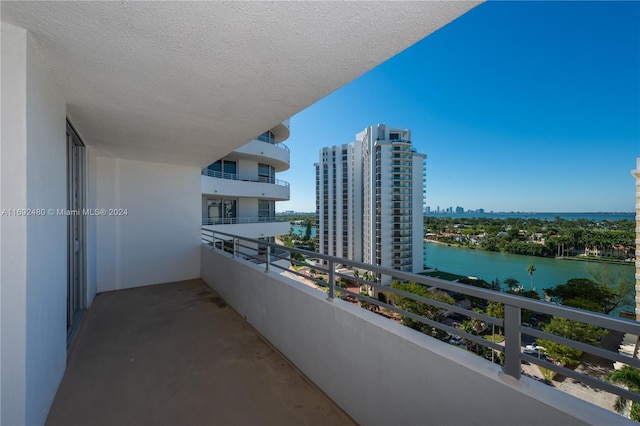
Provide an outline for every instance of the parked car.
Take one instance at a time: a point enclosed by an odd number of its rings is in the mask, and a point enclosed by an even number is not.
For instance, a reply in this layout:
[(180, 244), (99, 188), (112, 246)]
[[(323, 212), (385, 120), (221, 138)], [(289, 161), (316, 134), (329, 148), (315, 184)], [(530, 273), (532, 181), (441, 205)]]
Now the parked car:
[(461, 336), (456, 335), (450, 338), (449, 343), (454, 345), (458, 345), (460, 344), (462, 340)]
[(539, 357), (539, 358), (546, 354), (546, 352), (545, 348), (541, 346), (537, 346), (527, 345), (524, 350), (523, 352), (526, 354), (533, 355)]

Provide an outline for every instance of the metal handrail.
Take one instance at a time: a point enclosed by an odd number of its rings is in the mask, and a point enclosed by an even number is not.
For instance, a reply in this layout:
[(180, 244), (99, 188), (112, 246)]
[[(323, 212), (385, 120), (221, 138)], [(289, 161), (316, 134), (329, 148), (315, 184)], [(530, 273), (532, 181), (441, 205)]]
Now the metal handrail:
[(264, 133), (253, 139), (255, 140), (279, 147), (287, 152), (290, 152), (289, 148), (284, 144), (276, 141), (272, 134), (268, 133), (266, 134)]
[(269, 177), (241, 175), (216, 171), (205, 168), (201, 170), (201, 175), (222, 179), (243, 181), (265, 183), (273, 184), (286, 187), (290, 186), (289, 182), (282, 180)]
[(287, 145), (283, 144), (285, 143), (279, 142), (281, 143), (276, 143), (275, 145), (280, 148), (286, 151), (286, 152), (290, 152), (290, 150)]
[(288, 218), (280, 216), (273, 216), (269, 217), (244, 217), (222, 218), (202, 218), (202, 226), (209, 225), (220, 225), (237, 224), (260, 223), (273, 223), (288, 222)]
[[(286, 256), (275, 256), (272, 251), (285, 249), (288, 253), (297, 253), (310, 258), (321, 259), (326, 266), (317, 265), (313, 267), (328, 276), (328, 283), (285, 268), (271, 261), (267, 262), (265, 268), (278, 268), (314, 281), (328, 289), (329, 300), (336, 298), (336, 278), (344, 278), (386, 293), (392, 293), (504, 328), (505, 338), (504, 345), (492, 342), (483, 338), (404, 310), (385, 302), (342, 288), (337, 289), (342, 293), (379, 306), (451, 334), (459, 335), (472, 342), (504, 353), (504, 373), (519, 380), (521, 375), (521, 362), (526, 361), (633, 401), (640, 402), (639, 394), (598, 379), (528, 355), (521, 352), (521, 338), (523, 334), (551, 341), (613, 361), (617, 361), (640, 369), (640, 359), (565, 338), (521, 325), (521, 312), (525, 310), (557, 316), (623, 333), (640, 334), (640, 322), (612, 317), (602, 314), (463, 284), (363, 263), (310, 251), (242, 237), (227, 233), (202, 229), (202, 243), (214, 248), (230, 252), (231, 240), (236, 247), (239, 240), (268, 247), (276, 259), (288, 259), (293, 265), (305, 265)], [(372, 276), (383, 275), (402, 281), (410, 281), (434, 288), (451, 291), (468, 296), (504, 304), (505, 312), (504, 320), (457, 306), (438, 301), (382, 285), (378, 282), (337, 272), (334, 268), (342, 264), (353, 269), (368, 271)], [(244, 254), (233, 250), (233, 256), (238, 257)]]

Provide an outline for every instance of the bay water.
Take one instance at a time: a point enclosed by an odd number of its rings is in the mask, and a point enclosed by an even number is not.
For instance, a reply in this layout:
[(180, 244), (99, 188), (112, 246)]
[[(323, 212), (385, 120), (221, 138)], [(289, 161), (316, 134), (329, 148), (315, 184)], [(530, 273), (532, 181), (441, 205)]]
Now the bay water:
[(430, 268), (465, 276), (474, 276), (489, 282), (497, 278), (502, 283), (506, 277), (516, 278), (526, 291), (530, 289), (530, 277), (527, 271), (527, 266), (531, 264), (536, 268), (533, 275), (535, 287), (537, 291), (564, 283), (571, 278), (592, 278), (589, 272), (589, 268), (607, 267), (614, 274), (619, 274), (631, 281), (635, 281), (635, 268), (633, 263), (625, 264), (610, 264), (532, 256), (528, 256), (466, 248), (449, 246), (442, 244), (424, 242), (425, 264)]

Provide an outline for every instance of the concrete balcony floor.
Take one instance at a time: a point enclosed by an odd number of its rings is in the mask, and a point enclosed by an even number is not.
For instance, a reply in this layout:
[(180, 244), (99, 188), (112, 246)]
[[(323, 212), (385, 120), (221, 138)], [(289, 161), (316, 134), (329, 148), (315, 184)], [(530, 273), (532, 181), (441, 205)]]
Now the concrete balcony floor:
[(236, 425), (353, 425), (354, 421), (277, 352), (200, 279), (98, 294), (87, 312), (68, 355), (67, 369), (47, 419), (47, 425), (208, 425), (213, 424)]

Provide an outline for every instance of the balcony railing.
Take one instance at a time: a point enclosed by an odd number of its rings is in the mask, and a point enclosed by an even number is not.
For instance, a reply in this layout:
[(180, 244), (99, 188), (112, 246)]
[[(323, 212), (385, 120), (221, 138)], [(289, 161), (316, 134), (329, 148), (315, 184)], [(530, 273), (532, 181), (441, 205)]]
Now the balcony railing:
[(210, 169), (205, 168), (200, 171), (202, 175), (216, 178), (232, 180), (252, 182), (256, 182), (273, 184), (286, 187), (290, 186), (289, 182), (283, 180), (277, 179), (270, 177), (260, 177), (241, 175), (210, 170)]
[[(260, 244), (264, 255), (265, 270), (280, 269), (312, 281), (327, 291), (329, 299), (339, 297), (362, 301), (369, 305), (374, 305), (442, 331), (502, 354), (504, 360), (502, 368), (504, 373), (519, 380), (521, 376), (521, 363), (530, 363), (570, 378), (592, 387), (597, 388), (636, 402), (640, 402), (640, 395), (619, 386), (522, 352), (522, 335), (553, 342), (615, 362), (640, 368), (640, 359), (592, 345), (545, 332), (522, 324), (522, 312), (526, 310), (541, 314), (563, 318), (613, 331), (637, 335), (640, 330), (638, 322), (532, 299), (444, 280), (353, 261), (295, 248), (286, 247), (258, 240), (249, 239), (226, 233), (202, 229), (202, 243), (215, 249), (224, 251), (237, 258), (255, 259), (258, 254), (253, 246)], [(473, 319), (502, 328), (505, 339), (502, 344), (487, 340), (480, 336), (466, 332), (447, 324), (399, 308), (395, 305), (336, 286), (337, 279), (350, 281), (388, 295), (392, 294)], [(402, 291), (379, 283), (375, 280), (362, 278), (364, 270), (370, 277), (385, 276), (401, 281), (415, 282), (433, 289), (438, 289), (482, 300), (504, 304), (504, 319), (496, 318), (486, 314)], [(277, 263), (277, 260), (288, 260), (293, 265), (306, 265), (291, 258), (290, 252), (319, 260), (313, 268), (327, 278), (321, 279), (306, 275)], [(335, 271), (341, 265), (360, 271), (359, 277), (346, 273)], [(276, 251), (286, 250), (286, 255), (275, 254)]]
[(280, 216), (274, 216), (270, 217), (244, 217), (222, 218), (202, 218), (202, 225), (222, 225), (239, 224), (262, 223), (288, 222), (288, 218)]
[(289, 148), (284, 144), (282, 143), (278, 143), (275, 139), (273, 135), (269, 133), (264, 133), (255, 138), (255, 140), (256, 140), (274, 145), (279, 147), (287, 152), (290, 152)]

